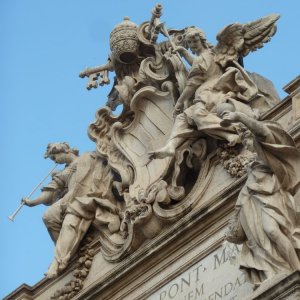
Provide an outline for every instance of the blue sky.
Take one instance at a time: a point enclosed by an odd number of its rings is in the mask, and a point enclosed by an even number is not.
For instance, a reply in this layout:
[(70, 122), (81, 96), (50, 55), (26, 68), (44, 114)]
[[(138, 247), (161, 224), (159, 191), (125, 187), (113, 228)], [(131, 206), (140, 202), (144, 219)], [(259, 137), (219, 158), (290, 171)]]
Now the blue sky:
[[(95, 146), (87, 137), (87, 127), (93, 121), (96, 110), (104, 104), (110, 87), (99, 88), (90, 92), (85, 89), (87, 80), (78, 78), (79, 72), (88, 66), (95, 66), (105, 62), (109, 53), (109, 35), (114, 26), (122, 21), (125, 15), (138, 24), (149, 19), (156, 1), (144, 0), (85, 1), (73, 0), (0, 0), (0, 35), (1, 39), (0, 56), (1, 65), (0, 84), (1, 178), (0, 236), (1, 242), (0, 259), (1, 277), (0, 298), (6, 295), (23, 283), (32, 285), (41, 280), (53, 257), (53, 245), (41, 219), (46, 207), (41, 205), (33, 208), (24, 207), (13, 224), (7, 218), (18, 206), (22, 197), (27, 195), (54, 165), (51, 161), (42, 159), (47, 143), (58, 141), (68, 141), (72, 147), (77, 147), (82, 152), (94, 150)], [(210, 42), (215, 43), (215, 36), (220, 29), (233, 22), (245, 23), (275, 12), (281, 15), (278, 25), (278, 30), (270, 44), (245, 58), (245, 66), (247, 70), (258, 73), (272, 80), (282, 99), (286, 96), (281, 88), (299, 74), (300, 66), (299, 14), (300, 2), (296, 1), (251, 0), (245, 1), (232, 0), (222, 1), (186, 1), (161, 1), (164, 8), (162, 18), (169, 28), (181, 28), (191, 25), (196, 25), (204, 30)]]

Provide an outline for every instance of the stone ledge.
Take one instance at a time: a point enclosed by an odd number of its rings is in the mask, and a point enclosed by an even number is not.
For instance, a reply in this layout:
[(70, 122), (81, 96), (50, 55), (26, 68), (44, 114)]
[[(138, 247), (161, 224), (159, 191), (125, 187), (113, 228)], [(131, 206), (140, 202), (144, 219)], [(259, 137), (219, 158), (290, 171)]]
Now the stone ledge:
[(4, 298), (3, 300), (11, 300), (13, 299), (18, 300), (16, 299), (25, 300), (30, 300), (35, 299), (31, 296), (33, 296), (33, 290), (34, 288), (26, 284), (22, 284), (21, 286), (11, 293)]
[(274, 280), (265, 283), (249, 298), (247, 300), (300, 300), (300, 270), (298, 270), (288, 275), (283, 275), (274, 279)]
[(283, 90), (289, 94), (291, 94), (300, 87), (300, 75), (298, 76), (286, 85), (283, 88)]

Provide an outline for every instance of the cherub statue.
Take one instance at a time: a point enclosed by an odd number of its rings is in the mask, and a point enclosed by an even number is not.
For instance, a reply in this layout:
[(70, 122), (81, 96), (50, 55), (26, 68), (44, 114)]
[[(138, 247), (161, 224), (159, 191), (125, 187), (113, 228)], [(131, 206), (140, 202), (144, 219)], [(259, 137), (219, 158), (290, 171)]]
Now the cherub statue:
[(175, 51), (179, 52), (191, 66), (185, 88), (181, 94), (175, 106), (174, 116), (176, 116), (174, 126), (166, 146), (151, 153), (151, 157), (160, 158), (174, 155), (176, 148), (182, 144), (188, 136), (189, 138), (197, 136), (196, 131), (217, 139), (227, 140), (233, 147), (239, 140), (238, 136), (233, 127), (229, 127), (223, 128), (220, 124), (220, 119), (216, 113), (216, 108), (218, 104), (225, 102), (232, 103), (238, 110), (243, 112), (250, 116), (255, 117), (255, 112), (250, 108), (249, 103), (257, 96), (258, 90), (256, 86), (247, 73), (239, 63), (242, 57), (247, 55), (250, 52), (262, 47), (264, 43), (269, 41), (276, 31), (275, 23), (279, 17), (278, 15), (271, 15), (264, 18), (243, 25), (238, 23), (232, 24), (224, 28), (217, 36), (218, 43), (214, 48), (207, 42), (204, 34), (201, 29), (194, 27), (187, 28), (185, 35), (185, 39), (188, 47), (194, 55), (190, 54), (186, 48), (182, 47), (176, 47)]
[(227, 239), (231, 242), (243, 244), (240, 259), (240, 267), (246, 272), (249, 281), (257, 287), (265, 280), (270, 279), (279, 273), (288, 273), (300, 268), (299, 252), (300, 248), (299, 222), (297, 225), (296, 202), (299, 197), (300, 177), (300, 153), (290, 135), (282, 129), (280, 125), (275, 122), (267, 121), (258, 121), (240, 112), (225, 110), (219, 114), (228, 123), (238, 123), (243, 128), (240, 132), (244, 146), (253, 152), (257, 154), (257, 158), (248, 167), (248, 178), (238, 197), (236, 204), (236, 215), (234, 225), (228, 233)]
[[(34, 206), (40, 204), (51, 205), (44, 215), (43, 220), (55, 245), (55, 257), (46, 275), (49, 278), (56, 277), (68, 264), (73, 255), (76, 253), (81, 241), (92, 223), (100, 231), (105, 224), (111, 234), (119, 231), (120, 226), (119, 205), (115, 198), (112, 190), (114, 185), (114, 175), (110, 166), (101, 158), (97, 156), (95, 152), (87, 152), (78, 157), (78, 151), (72, 148), (66, 143), (53, 143), (48, 145), (45, 157), (49, 157), (58, 164), (66, 164), (65, 169), (53, 176), (52, 180), (47, 186), (42, 189), (42, 193), (34, 200), (25, 199), (21, 200), (28, 206)], [(63, 191), (63, 197), (59, 197)]]

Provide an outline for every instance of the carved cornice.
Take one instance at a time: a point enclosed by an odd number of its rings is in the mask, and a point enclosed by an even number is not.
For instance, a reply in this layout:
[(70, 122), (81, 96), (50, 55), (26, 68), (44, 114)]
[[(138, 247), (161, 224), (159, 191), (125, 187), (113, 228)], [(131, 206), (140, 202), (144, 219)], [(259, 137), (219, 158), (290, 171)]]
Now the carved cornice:
[(36, 289), (36, 285), (32, 287), (26, 284), (22, 284), (21, 286), (4, 298), (4, 300), (19, 300), (17, 299), (30, 300), (35, 298), (33, 298), (35, 287)]
[(298, 76), (286, 85), (283, 88), (283, 90), (289, 94), (291, 94), (295, 92), (300, 86), (300, 75)]
[(265, 286), (262, 290), (259, 290), (246, 300), (262, 300), (285, 299), (299, 299), (300, 295), (300, 271), (298, 270), (288, 275), (282, 275), (278, 278), (276, 278), (271, 282)]
[(268, 111), (261, 116), (261, 119), (264, 120), (272, 120), (276, 121), (286, 114), (290, 111), (292, 110), (291, 100), (292, 100), (290, 96), (285, 97), (283, 100)]

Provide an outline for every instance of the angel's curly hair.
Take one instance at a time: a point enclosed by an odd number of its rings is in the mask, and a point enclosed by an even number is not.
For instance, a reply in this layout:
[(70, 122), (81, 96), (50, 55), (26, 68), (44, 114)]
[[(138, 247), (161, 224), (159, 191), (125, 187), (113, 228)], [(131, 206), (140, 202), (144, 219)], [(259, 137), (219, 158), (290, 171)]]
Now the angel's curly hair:
[(212, 49), (213, 47), (207, 40), (205, 34), (203, 30), (195, 26), (191, 26), (186, 28), (185, 37), (186, 40), (188, 36), (189, 37), (193, 37), (197, 36), (199, 37), (202, 44), (204, 48), (208, 49)]
[(44, 158), (47, 158), (54, 154), (63, 153), (72, 153), (77, 156), (79, 155), (79, 150), (75, 148), (71, 148), (68, 143), (64, 142), (59, 142), (55, 143), (49, 143), (47, 146), (47, 147), (46, 151), (44, 155)]

